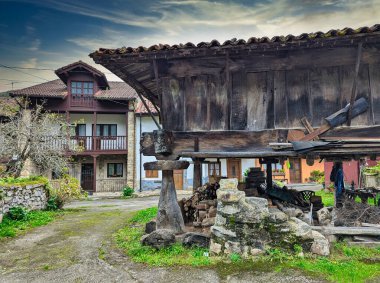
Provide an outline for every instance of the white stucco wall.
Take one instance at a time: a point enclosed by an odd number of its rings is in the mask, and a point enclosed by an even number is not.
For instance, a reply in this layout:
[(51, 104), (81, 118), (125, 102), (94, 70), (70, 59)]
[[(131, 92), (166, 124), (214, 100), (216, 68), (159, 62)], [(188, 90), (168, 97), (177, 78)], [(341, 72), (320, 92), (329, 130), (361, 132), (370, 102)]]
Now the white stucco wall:
[[(97, 114), (97, 124), (116, 124), (117, 126), (117, 135), (120, 136), (126, 136), (126, 115), (124, 114)], [(70, 119), (71, 123), (86, 124), (86, 136), (92, 136), (92, 134), (93, 114), (70, 113)]]

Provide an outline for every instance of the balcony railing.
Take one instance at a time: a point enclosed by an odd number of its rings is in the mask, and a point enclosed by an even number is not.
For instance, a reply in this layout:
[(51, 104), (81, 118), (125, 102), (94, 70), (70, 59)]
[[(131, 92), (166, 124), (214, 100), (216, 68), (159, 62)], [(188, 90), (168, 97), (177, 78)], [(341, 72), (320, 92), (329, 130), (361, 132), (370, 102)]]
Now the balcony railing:
[(94, 104), (94, 98), (91, 96), (72, 96), (71, 98), (70, 105), (76, 107), (87, 107), (92, 108)]
[(105, 137), (93, 136), (75, 136), (70, 138), (73, 146), (79, 147), (79, 150), (86, 151), (108, 151), (127, 150), (127, 136), (109, 136)]
[(99, 136), (73, 136), (68, 139), (64, 138), (45, 137), (45, 145), (41, 145), (41, 150), (48, 149), (66, 150), (69, 151), (72, 149), (76, 149), (80, 153), (94, 151), (122, 151), (127, 150), (127, 136), (109, 136), (105, 137)]

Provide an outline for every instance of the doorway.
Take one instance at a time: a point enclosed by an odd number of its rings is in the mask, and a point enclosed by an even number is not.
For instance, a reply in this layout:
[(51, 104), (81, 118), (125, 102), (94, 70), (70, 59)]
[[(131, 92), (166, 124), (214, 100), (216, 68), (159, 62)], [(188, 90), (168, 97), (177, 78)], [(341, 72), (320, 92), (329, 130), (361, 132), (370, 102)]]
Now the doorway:
[(241, 159), (227, 159), (227, 177), (230, 178), (237, 178), (240, 182), (241, 176)]
[(94, 179), (94, 165), (92, 164), (82, 164), (81, 169), (81, 187), (86, 191), (93, 191), (94, 185), (93, 181)]
[(173, 170), (173, 174), (174, 182), (176, 190), (183, 190), (183, 170)]
[(289, 162), (290, 166), (289, 171), (290, 183), (300, 183), (302, 182), (301, 173), (301, 159), (299, 158), (289, 158)]

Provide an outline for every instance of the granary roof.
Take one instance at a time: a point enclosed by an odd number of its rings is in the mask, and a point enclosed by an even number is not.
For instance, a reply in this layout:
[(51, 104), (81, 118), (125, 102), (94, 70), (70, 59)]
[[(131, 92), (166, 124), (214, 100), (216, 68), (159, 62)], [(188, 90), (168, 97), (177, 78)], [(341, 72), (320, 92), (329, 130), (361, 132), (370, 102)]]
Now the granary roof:
[(197, 44), (190, 42), (183, 44), (176, 44), (172, 45), (164, 44), (158, 44), (147, 47), (140, 46), (136, 48), (130, 47), (124, 47), (113, 49), (108, 49), (102, 48), (90, 54), (90, 57), (100, 56), (104, 54), (113, 55), (121, 54), (125, 55), (132, 54), (153, 53), (163, 51), (194, 49), (225, 48), (230, 48), (236, 46), (241, 46), (266, 45), (267, 47), (274, 46), (281, 44), (299, 43), (299, 42), (320, 40), (327, 39), (334, 39), (365, 35), (377, 32), (380, 32), (380, 24), (376, 24), (371, 27), (362, 27), (355, 29), (350, 28), (338, 29), (333, 29), (326, 32), (321, 32), (321, 31), (310, 33), (303, 33), (297, 36), (290, 34), (286, 36), (275, 36), (271, 38), (265, 37), (258, 38), (256, 37), (252, 37), (247, 40), (234, 38), (230, 40), (227, 40), (221, 43), (215, 39), (209, 42), (201, 42)]

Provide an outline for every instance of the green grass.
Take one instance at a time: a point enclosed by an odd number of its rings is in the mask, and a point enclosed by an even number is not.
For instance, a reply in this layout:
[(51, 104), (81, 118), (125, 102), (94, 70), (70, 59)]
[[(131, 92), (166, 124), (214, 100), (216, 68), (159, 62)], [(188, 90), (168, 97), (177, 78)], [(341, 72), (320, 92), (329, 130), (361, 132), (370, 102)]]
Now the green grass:
[(169, 247), (158, 250), (147, 246), (142, 246), (140, 242), (141, 237), (144, 233), (145, 224), (157, 215), (157, 208), (149, 208), (138, 212), (129, 220), (126, 227), (120, 230), (114, 235), (118, 246), (123, 249), (130, 258), (136, 262), (146, 263), (150, 265), (157, 266), (191, 265), (192, 266), (203, 266), (210, 265), (212, 262), (210, 258), (204, 254), (209, 250), (198, 248), (186, 248), (177, 243)]
[[(322, 201), (325, 207), (326, 206), (334, 206), (335, 202), (334, 197), (334, 193), (332, 192), (326, 192), (323, 190), (322, 190), (315, 192), (316, 197), (317, 196), (321, 196), (322, 197)], [(368, 199), (368, 204), (373, 206), (374, 204), (374, 199), (372, 198), (370, 199)], [(359, 203), (361, 202), (361, 199), (358, 197), (357, 198), (356, 196), (355, 201)], [(380, 200), (380, 195), (376, 198), (379, 200)]]
[(56, 218), (63, 215), (67, 211), (30, 211), (27, 216), (27, 220), (19, 221), (12, 220), (5, 215), (3, 219), (2, 223), (0, 223), (0, 239), (8, 237), (14, 237), (22, 233), (35, 227), (42, 226), (52, 221)]
[(38, 184), (48, 184), (48, 180), (46, 177), (40, 176), (32, 176), (28, 177), (17, 177), (19, 178), (10, 177), (0, 178), (0, 186), (8, 187), (15, 186), (22, 186)]
[(325, 207), (326, 206), (334, 206), (335, 201), (334, 198), (334, 193), (332, 192), (326, 192), (323, 190), (322, 190), (315, 192), (316, 197), (317, 196), (321, 196), (322, 197), (322, 201)]
[(308, 272), (308, 273), (320, 276), (334, 282), (364, 282), (370, 279), (380, 277), (380, 247), (376, 248), (350, 247), (347, 246), (343, 243), (339, 243), (334, 246), (330, 258), (308, 256), (308, 257), (290, 260), (287, 264), (287, 266), (300, 269)]

